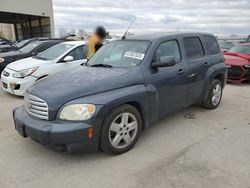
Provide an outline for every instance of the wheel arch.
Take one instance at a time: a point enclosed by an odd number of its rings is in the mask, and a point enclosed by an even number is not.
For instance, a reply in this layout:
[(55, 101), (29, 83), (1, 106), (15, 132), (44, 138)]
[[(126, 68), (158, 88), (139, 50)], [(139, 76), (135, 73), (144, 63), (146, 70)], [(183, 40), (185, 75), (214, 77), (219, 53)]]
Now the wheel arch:
[(217, 80), (221, 81), (223, 89), (225, 85), (225, 75), (222, 73), (218, 73), (220, 74), (216, 74), (213, 79), (217, 79)]

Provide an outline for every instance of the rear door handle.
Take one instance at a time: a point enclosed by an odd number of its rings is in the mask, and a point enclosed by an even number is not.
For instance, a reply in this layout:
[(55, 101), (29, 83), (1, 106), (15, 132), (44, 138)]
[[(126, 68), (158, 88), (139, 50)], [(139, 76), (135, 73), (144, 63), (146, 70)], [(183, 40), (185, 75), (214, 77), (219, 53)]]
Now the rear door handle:
[(209, 62), (205, 62), (204, 64), (205, 66), (209, 66), (211, 64)]

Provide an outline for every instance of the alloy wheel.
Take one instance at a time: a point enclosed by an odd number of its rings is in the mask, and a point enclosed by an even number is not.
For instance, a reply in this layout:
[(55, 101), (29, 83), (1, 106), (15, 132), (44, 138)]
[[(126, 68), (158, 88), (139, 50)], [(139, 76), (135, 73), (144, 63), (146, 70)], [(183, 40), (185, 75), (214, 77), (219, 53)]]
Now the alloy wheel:
[(212, 92), (212, 102), (214, 106), (218, 105), (221, 99), (222, 91), (221, 85), (220, 84), (216, 84), (216, 86), (215, 84)]
[(132, 143), (136, 136), (138, 129), (138, 123), (136, 117), (131, 113), (126, 112), (119, 114), (112, 122), (109, 131), (109, 140), (111, 144), (114, 148), (121, 149), (125, 148), (126, 147)]

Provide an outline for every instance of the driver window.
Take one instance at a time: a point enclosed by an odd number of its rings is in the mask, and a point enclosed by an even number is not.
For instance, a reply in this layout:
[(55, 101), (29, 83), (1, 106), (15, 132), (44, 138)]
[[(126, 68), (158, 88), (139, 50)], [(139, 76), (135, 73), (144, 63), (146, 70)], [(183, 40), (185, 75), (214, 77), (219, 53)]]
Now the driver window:
[(78, 47), (71, 51), (67, 56), (72, 56), (74, 61), (77, 60), (87, 59), (86, 58), (86, 50), (84, 46), (79, 46), (81, 47)]
[(179, 63), (181, 61), (181, 57), (178, 43), (176, 40), (170, 40), (172, 41), (167, 41), (160, 44), (156, 51), (155, 58), (156, 62), (160, 62), (160, 58), (164, 56), (172, 56), (174, 57), (176, 62)]

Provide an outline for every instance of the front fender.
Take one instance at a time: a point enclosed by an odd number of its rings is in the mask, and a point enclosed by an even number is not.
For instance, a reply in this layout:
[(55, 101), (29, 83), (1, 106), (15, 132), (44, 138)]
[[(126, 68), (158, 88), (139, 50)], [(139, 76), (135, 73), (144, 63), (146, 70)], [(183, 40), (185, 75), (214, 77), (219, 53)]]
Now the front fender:
[(147, 89), (144, 85), (140, 84), (142, 85), (136, 85), (107, 91), (87, 96), (68, 102), (66, 105), (72, 103), (86, 103), (98, 105), (102, 108), (98, 110), (98, 112), (97, 117), (103, 120), (107, 114), (108, 113), (113, 109), (121, 105), (126, 104), (130, 104), (135, 106), (140, 111), (143, 121), (144, 127), (148, 127), (150, 122), (149, 117), (149, 111), (148, 96)]

